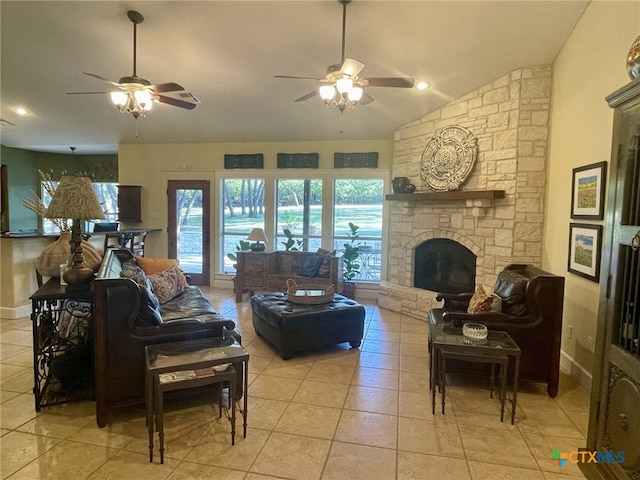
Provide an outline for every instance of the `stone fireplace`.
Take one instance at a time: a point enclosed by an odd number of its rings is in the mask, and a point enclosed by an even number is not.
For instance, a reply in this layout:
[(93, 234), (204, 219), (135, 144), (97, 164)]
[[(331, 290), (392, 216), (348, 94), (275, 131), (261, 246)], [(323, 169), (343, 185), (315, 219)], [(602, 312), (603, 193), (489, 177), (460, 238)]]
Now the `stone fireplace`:
[[(424, 117), (399, 129), (395, 134), (392, 170), (392, 177), (407, 176), (417, 187), (416, 193), (429, 191), (420, 176), (422, 155), (426, 145), (437, 129), (453, 125), (460, 125), (471, 131), (478, 139), (478, 159), (461, 191), (505, 190), (505, 197), (496, 199), (476, 198), (471, 194), (464, 199), (432, 199), (389, 200), (389, 218), (386, 280), (381, 283), (378, 299), (380, 307), (425, 320), (429, 309), (441, 303), (434, 301), (437, 291), (416, 287), (416, 248), (430, 240), (450, 240), (462, 246), (476, 257), (473, 284), (481, 284), (491, 289), (499, 272), (510, 263), (529, 263), (540, 267), (541, 261), (551, 80), (551, 68), (547, 66), (518, 69)], [(428, 276), (443, 275), (432, 262)]]

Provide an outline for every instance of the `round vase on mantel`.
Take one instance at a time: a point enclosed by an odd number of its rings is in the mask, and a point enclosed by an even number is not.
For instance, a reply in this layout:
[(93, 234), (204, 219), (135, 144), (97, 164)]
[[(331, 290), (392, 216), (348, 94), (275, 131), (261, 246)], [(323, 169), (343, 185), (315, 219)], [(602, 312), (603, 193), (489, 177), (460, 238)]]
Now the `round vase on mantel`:
[(410, 183), (410, 181), (408, 177), (394, 177), (392, 181), (392, 186), (394, 193), (405, 193), (405, 187), (407, 187)]
[[(36, 269), (42, 276), (49, 277), (60, 277), (60, 264), (69, 264), (71, 255), (70, 248), (71, 232), (66, 231), (60, 233), (60, 237), (43, 249), (40, 255), (36, 260)], [(82, 245), (85, 265), (95, 270), (101, 263), (102, 257), (98, 251), (89, 243), (83, 240)]]

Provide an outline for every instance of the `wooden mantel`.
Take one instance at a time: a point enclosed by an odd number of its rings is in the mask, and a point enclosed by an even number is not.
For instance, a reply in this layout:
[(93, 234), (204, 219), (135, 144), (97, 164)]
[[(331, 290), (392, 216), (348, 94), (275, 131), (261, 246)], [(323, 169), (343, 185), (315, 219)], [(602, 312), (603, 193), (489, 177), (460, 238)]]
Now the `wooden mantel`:
[(460, 190), (456, 191), (430, 192), (404, 193), (386, 194), (385, 199), (389, 201), (449, 201), (458, 200), (481, 199), (500, 199), (505, 198), (505, 190), (485, 190), (467, 191)]

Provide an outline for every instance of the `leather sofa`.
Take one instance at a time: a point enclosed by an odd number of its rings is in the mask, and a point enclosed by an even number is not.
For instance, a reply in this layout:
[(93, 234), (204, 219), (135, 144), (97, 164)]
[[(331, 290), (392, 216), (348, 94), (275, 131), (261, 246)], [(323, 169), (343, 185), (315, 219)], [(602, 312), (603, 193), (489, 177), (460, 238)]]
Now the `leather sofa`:
[(546, 383), (549, 397), (555, 397), (558, 391), (564, 288), (564, 277), (554, 275), (531, 265), (513, 264), (508, 266), (499, 274), (493, 292), (500, 297), (501, 310), (469, 314), (466, 310), (474, 293), (450, 294), (441, 293), (436, 297), (438, 301), (444, 301), (442, 308), (432, 309), (429, 313), (429, 323), (434, 324), (448, 324), (454, 327), (461, 327), (466, 323), (471, 322), (484, 324), (491, 330), (506, 331), (521, 349), (520, 378)]
[[(126, 249), (110, 249), (105, 252), (105, 256), (94, 282), (94, 362), (97, 426), (104, 427), (108, 420), (108, 408), (144, 402), (145, 368), (145, 345), (231, 335), (241, 341), (241, 337), (235, 329), (234, 321), (219, 314), (197, 286), (187, 286), (182, 294), (160, 305), (161, 324), (150, 326), (144, 317), (145, 302), (144, 291), (133, 279), (121, 277), (124, 262), (133, 258), (131, 251)], [(234, 365), (238, 374), (238, 385), (242, 385), (243, 373), (242, 364)], [(240, 388), (237, 396), (243, 395)]]

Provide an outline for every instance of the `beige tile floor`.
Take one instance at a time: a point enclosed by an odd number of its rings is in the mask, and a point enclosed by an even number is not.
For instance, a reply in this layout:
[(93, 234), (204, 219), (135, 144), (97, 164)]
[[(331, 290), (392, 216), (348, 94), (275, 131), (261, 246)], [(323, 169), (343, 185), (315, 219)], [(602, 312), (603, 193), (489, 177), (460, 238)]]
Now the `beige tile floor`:
[(431, 413), (428, 383), (427, 324), (366, 304), (365, 336), (361, 349), (348, 349), (348, 344), (297, 356), (285, 362), (252, 331), (249, 301), (236, 305), (231, 291), (205, 290), (213, 304), (226, 315), (235, 318), (250, 356), (248, 438), (237, 437), (235, 447), (230, 445), (229, 422), (217, 418), (217, 410), (207, 395), (199, 394), (168, 401), (165, 414), (166, 448), (164, 465), (148, 462), (147, 435), (142, 407), (114, 409), (108, 426), (100, 430), (95, 424), (94, 405), (90, 401), (48, 407), (36, 414), (32, 394), (31, 320), (0, 320), (0, 361), (1, 477), (13, 479), (215, 479), (226, 480), (294, 479), (298, 480), (387, 479), (567, 479), (583, 477), (575, 465), (558, 466), (549, 460), (554, 448), (567, 452), (584, 446), (589, 393), (567, 374), (563, 374), (558, 398), (550, 399), (540, 384), (522, 384), (515, 425), (500, 422), (497, 400), (490, 400), (485, 380), (451, 375), (446, 415)]

